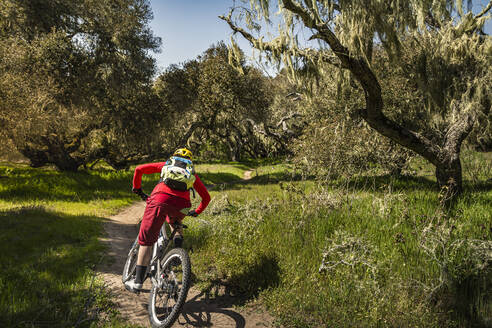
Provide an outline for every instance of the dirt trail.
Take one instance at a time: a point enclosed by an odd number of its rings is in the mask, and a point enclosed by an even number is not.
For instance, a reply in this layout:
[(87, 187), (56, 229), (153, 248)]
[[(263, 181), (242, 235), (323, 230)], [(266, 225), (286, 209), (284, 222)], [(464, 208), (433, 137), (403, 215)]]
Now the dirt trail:
[[(105, 236), (102, 240), (108, 245), (108, 256), (110, 261), (100, 267), (99, 271), (121, 314), (131, 322), (146, 327), (150, 326), (148, 318), (147, 308), (150, 285), (148, 281), (144, 284), (144, 291), (138, 295), (126, 291), (121, 281), (121, 274), (129, 247), (138, 233), (137, 224), (142, 216), (145, 206), (144, 201), (129, 207), (111, 218), (104, 224)], [(173, 327), (234, 327), (238, 328), (259, 327), (272, 327), (273, 318), (267, 313), (261, 310), (258, 306), (248, 305), (239, 309), (232, 307), (236, 300), (229, 296), (221, 296), (211, 299), (207, 295), (192, 287), (189, 291), (182, 313)], [(250, 179), (253, 170), (245, 172), (244, 179)]]
[(253, 173), (256, 171), (253, 169), (249, 169), (249, 170), (244, 172), (243, 179), (244, 180), (248, 180), (252, 179), (253, 175)]

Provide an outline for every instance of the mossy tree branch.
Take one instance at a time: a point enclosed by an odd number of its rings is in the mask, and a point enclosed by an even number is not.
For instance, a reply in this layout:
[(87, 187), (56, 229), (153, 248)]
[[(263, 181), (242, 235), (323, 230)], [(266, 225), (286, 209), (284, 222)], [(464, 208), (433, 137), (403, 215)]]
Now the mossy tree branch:
[[(461, 167), (459, 156), (461, 145), (472, 129), (475, 121), (474, 106), (477, 102), (474, 98), (485, 87), (480, 86), (487, 78), (481, 63), (484, 59), (474, 55), (469, 55), (470, 51), (487, 52), (487, 45), (478, 49), (480, 44), (490, 44), (490, 38), (479, 40), (472, 35), (482, 28), (485, 19), (484, 15), (492, 8), (492, 0), (478, 15), (462, 14), (461, 1), (442, 1), (438, 4), (427, 1), (390, 2), (338, 1), (311, 1), (279, 0), (279, 6), (285, 20), (285, 26), (279, 30), (281, 36), (269, 42), (264, 41), (262, 37), (257, 38), (231, 21), (231, 12), (228, 17), (222, 17), (235, 33), (239, 33), (257, 49), (269, 53), (275, 60), (287, 62), (297, 57), (320, 66), (323, 61), (319, 58), (329, 58), (328, 62), (348, 70), (353, 78), (358, 81), (364, 91), (365, 107), (359, 114), (373, 129), (403, 146), (416, 152), (436, 166), (436, 174), (440, 186), (448, 186), (453, 196), (461, 191)], [(416, 72), (422, 74), (430, 88), (420, 91), (442, 111), (437, 115), (450, 114), (445, 125), (430, 127), (420, 130), (423, 124), (409, 124), (404, 119), (398, 121), (385, 115), (381, 83), (371, 64), (375, 36), (392, 63), (405, 65), (401, 57), (408, 55), (401, 52), (413, 50), (404, 48), (403, 42), (413, 44), (407, 40), (432, 40), (431, 30), (441, 33), (438, 42), (429, 41), (430, 46), (439, 47), (437, 56), (432, 53), (425, 60), (434, 60), (435, 67), (427, 67), (431, 74), (451, 75), (447, 77), (435, 75), (428, 79), (425, 72)], [(313, 33), (309, 40), (321, 40), (321, 47), (304, 52), (298, 48), (297, 39), (288, 32), (296, 20)], [(476, 66), (478, 76), (466, 86), (458, 75), (468, 74), (467, 62)], [(451, 87), (453, 91), (435, 92), (436, 86), (435, 81), (446, 83), (454, 80), (456, 84)], [(260, 16), (269, 13), (263, 6), (256, 6)], [(460, 21), (453, 21), (453, 10), (459, 12)], [(450, 72), (439, 69), (442, 65), (452, 68)], [(442, 98), (438, 103), (433, 97), (433, 92)], [(455, 42), (463, 42), (464, 45), (446, 46)], [(428, 103), (422, 103), (423, 112), (427, 111)], [(478, 104), (477, 111), (488, 106)], [(461, 66), (465, 67), (465, 71), (459, 71)], [(291, 65), (287, 65), (292, 70), (296, 69)], [(459, 39), (460, 35), (469, 39)]]

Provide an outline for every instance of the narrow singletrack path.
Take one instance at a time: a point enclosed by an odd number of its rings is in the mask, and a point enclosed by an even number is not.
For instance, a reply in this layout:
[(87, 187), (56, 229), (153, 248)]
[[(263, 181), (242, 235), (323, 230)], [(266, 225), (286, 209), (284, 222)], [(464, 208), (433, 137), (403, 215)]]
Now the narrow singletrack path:
[[(147, 308), (150, 286), (148, 280), (144, 285), (144, 291), (137, 295), (126, 291), (121, 281), (121, 274), (126, 258), (128, 250), (138, 233), (137, 224), (142, 217), (145, 206), (145, 202), (139, 202), (125, 209), (118, 214), (110, 218), (104, 224), (105, 236), (102, 240), (107, 246), (107, 256), (110, 260), (105, 262), (98, 269), (111, 296), (122, 316), (132, 323), (146, 327), (150, 326), (148, 318)], [(187, 299), (180, 316), (173, 327), (215, 327), (219, 328), (226, 327), (246, 328), (253, 327), (273, 327), (273, 318), (257, 305), (246, 305), (239, 309), (232, 306), (235, 302), (234, 298), (226, 295), (213, 298), (209, 298), (208, 293), (203, 293), (192, 287), (189, 291)], [(253, 171), (245, 171), (244, 180), (250, 179)]]
[(245, 171), (243, 176), (243, 180), (249, 180), (253, 178), (253, 173), (256, 171), (253, 169), (248, 169), (250, 170)]

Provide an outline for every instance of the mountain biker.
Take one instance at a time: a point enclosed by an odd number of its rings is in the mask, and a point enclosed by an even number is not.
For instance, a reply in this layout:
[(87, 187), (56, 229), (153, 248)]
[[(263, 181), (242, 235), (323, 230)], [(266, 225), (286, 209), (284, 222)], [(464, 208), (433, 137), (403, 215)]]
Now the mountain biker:
[[(190, 164), (192, 160), (192, 152), (184, 147), (176, 150), (170, 160), (163, 162), (145, 164), (137, 166), (134, 173), (133, 182), (133, 192), (140, 196), (147, 203), (141, 224), (138, 238), (139, 248), (136, 269), (136, 279), (125, 282), (125, 286), (129, 291), (136, 292), (140, 290), (145, 279), (146, 270), (151, 258), (152, 245), (157, 241), (160, 229), (164, 223), (164, 219), (168, 223), (181, 222), (186, 215), (197, 217), (207, 206), (210, 201), (210, 196), (206, 188), (198, 176), (193, 172), (194, 178), (193, 189), (197, 191), (201, 198), (201, 202), (195, 210), (191, 210), (190, 194), (189, 190), (179, 190), (170, 187), (168, 181), (162, 179), (162, 173), (160, 182), (156, 185), (151, 194), (150, 197), (143, 192), (141, 186), (142, 175), (164, 172), (163, 167), (172, 159), (185, 161)], [(181, 247), (183, 242), (183, 235), (182, 228), (179, 228), (175, 236), (173, 242), (175, 247)]]

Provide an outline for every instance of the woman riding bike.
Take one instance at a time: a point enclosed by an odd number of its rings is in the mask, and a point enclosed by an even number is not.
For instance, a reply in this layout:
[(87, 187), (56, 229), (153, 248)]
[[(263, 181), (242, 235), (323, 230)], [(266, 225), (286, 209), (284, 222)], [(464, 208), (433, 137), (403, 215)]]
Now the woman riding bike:
[[(184, 147), (176, 150), (171, 158), (167, 162), (150, 163), (137, 166), (134, 173), (133, 182), (133, 192), (140, 196), (147, 203), (140, 227), (138, 242), (140, 246), (138, 254), (135, 279), (125, 282), (126, 289), (132, 292), (137, 292), (141, 290), (149, 263), (153, 244), (157, 241), (160, 230), (165, 221), (168, 223), (181, 222), (186, 215), (197, 216), (205, 209), (210, 201), (210, 196), (205, 186), (195, 173), (192, 164), (192, 152)], [(161, 172), (161, 178), (149, 197), (142, 191), (141, 182), (143, 174), (153, 174)], [(191, 210), (190, 193), (191, 186), (201, 196), (201, 202), (195, 210)], [(173, 240), (175, 247), (182, 247), (183, 239), (183, 231), (179, 228)]]

